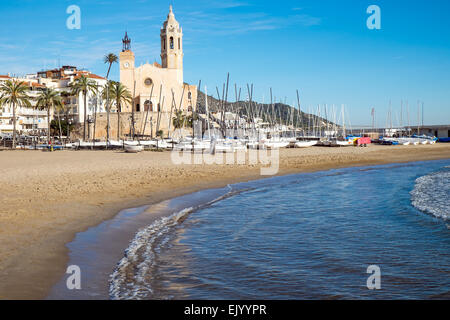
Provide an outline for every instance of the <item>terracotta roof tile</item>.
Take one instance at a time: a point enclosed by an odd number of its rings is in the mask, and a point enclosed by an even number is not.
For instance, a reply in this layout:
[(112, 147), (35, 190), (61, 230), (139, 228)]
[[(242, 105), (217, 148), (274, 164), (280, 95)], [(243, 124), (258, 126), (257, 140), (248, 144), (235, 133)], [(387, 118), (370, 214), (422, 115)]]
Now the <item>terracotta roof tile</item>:
[(92, 73), (88, 75), (88, 77), (97, 79), (101, 79), (106, 80), (106, 78), (99, 76), (95, 74), (92, 74)]
[(95, 79), (99, 79), (106, 80), (106, 78), (99, 76), (98, 75), (86, 72), (81, 72), (77, 73), (74, 77), (75, 80), (81, 78), (82, 74), (83, 75), (89, 78)]
[(27, 85), (33, 87), (41, 88), (45, 88), (47, 86), (34, 82), (26, 82)]

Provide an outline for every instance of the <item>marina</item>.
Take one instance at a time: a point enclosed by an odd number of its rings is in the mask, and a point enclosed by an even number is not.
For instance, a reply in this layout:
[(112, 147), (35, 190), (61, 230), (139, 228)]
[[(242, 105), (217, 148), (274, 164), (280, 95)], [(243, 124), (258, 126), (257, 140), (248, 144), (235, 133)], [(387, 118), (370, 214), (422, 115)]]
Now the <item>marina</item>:
[[(450, 243), (450, 164), (449, 51), (450, 23), (444, 14), (450, 10), (450, 3), (433, 4), (420, 0), (409, 6), (394, 0), (375, 4), (324, 0), (280, 1), (275, 4), (264, 0), (182, 1), (110, 0), (69, 3), (58, 1), (3, 2), (0, 6), (4, 35), (0, 42), (0, 300), (87, 300), (147, 300), (140, 304), (152, 318), (157, 310), (169, 318), (217, 318), (282, 319), (281, 310), (298, 316), (308, 304), (320, 317), (323, 310), (335, 311), (302, 300), (445, 300), (450, 300)], [(129, 318), (131, 309), (112, 301), (110, 310), (117, 307)]]

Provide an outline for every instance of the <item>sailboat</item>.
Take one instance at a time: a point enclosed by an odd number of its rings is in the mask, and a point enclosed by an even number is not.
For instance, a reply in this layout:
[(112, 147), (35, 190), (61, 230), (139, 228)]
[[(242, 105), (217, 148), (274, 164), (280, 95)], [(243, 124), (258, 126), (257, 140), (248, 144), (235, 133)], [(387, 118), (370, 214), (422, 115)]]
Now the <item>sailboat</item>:
[(306, 148), (311, 147), (315, 145), (317, 145), (318, 141), (316, 140), (310, 140), (308, 141), (298, 141), (295, 143), (295, 147), (298, 148)]
[[(314, 146), (318, 144), (318, 140), (301, 140), (294, 143), (294, 147), (299, 148), (306, 148)], [(298, 113), (297, 121), (298, 121), (298, 117), (301, 116), (301, 108), (298, 90), (296, 91), (297, 95)], [(308, 132), (310, 132), (311, 131), (309, 127), (310, 125), (310, 115), (308, 118)]]

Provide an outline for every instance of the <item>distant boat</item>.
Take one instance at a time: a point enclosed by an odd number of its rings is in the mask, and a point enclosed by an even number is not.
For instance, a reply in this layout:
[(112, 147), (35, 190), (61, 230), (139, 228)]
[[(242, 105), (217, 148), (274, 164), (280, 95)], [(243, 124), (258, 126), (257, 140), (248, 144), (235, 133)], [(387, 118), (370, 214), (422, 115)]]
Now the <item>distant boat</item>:
[(336, 140), (332, 141), (331, 145), (338, 146), (352, 146), (353, 144), (353, 142), (349, 140)]
[(298, 148), (306, 148), (311, 147), (315, 145), (317, 145), (318, 141), (317, 140), (313, 140), (311, 141), (299, 141), (295, 143), (295, 147)]
[(143, 149), (144, 147), (140, 145), (135, 145), (125, 144), (125, 152), (130, 153), (137, 153), (143, 151)]
[(285, 148), (286, 147), (289, 145), (289, 142), (285, 141), (268, 141), (264, 143), (264, 145), (266, 148), (273, 149)]
[(354, 143), (350, 140), (343, 140), (331, 139), (327, 139), (329, 140), (325, 140), (321, 141), (321, 145), (326, 146), (335, 147), (348, 146), (352, 146), (353, 144)]

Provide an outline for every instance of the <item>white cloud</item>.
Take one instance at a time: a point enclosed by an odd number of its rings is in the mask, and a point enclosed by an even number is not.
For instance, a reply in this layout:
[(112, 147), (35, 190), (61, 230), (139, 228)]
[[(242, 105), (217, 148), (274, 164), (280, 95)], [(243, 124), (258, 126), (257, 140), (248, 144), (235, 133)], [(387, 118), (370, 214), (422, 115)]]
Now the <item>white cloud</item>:
[(233, 0), (227, 0), (225, 1), (215, 1), (211, 3), (212, 7), (220, 8), (224, 9), (240, 7), (248, 6), (251, 5), (246, 2)]
[(189, 30), (192, 33), (198, 33), (224, 35), (229, 35), (246, 33), (256, 31), (281, 29), (295, 26), (302, 27), (310, 27), (320, 25), (321, 18), (308, 15), (309, 14), (300, 14), (288, 15), (283, 17), (277, 16), (273, 16), (260, 12), (233, 14), (215, 13), (200, 11), (191, 12), (183, 17), (182, 23), (185, 30)]

